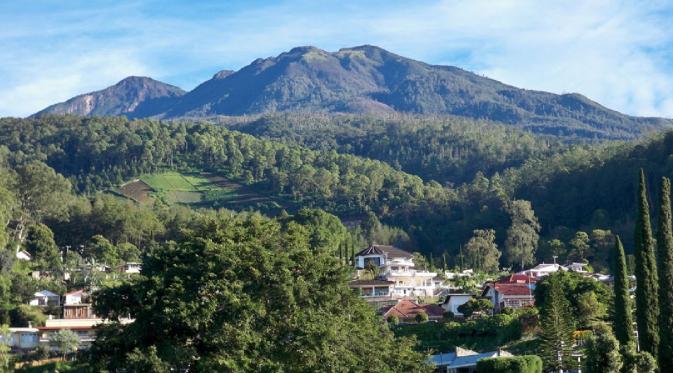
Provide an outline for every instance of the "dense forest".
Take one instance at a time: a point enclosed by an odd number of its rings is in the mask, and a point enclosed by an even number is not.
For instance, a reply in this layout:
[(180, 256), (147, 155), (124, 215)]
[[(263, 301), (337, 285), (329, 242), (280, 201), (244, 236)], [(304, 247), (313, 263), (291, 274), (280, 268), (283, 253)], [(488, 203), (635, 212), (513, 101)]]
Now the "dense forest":
[[(475, 120), (462, 117), (418, 116), (395, 114), (377, 117), (357, 115), (296, 114), (289, 113), (254, 117), (212, 118), (214, 122), (223, 124), (229, 128), (259, 137), (303, 146), (322, 151), (335, 151), (383, 161), (398, 169), (419, 176), (427, 181), (434, 180), (444, 184), (459, 184), (471, 181), (478, 172), (491, 176), (508, 168), (518, 166), (532, 158), (542, 158), (563, 148), (564, 144), (556, 137), (546, 136), (536, 136), (524, 131), (493, 122)], [(587, 141), (577, 137), (576, 142)]]
[[(468, 242), (475, 229), (493, 229), (498, 250), (506, 252), (508, 233), (519, 216), (531, 223), (542, 239), (536, 244), (538, 259), (548, 259), (550, 242), (569, 253), (576, 234), (583, 231), (593, 243), (593, 236), (622, 234), (628, 253), (631, 249), (631, 213), (634, 209), (635, 175), (642, 166), (651, 180), (671, 173), (670, 153), (673, 147), (673, 134), (665, 133), (639, 143), (566, 144), (497, 127), (476, 129), (463, 122), (425, 125), (411, 121), (374, 122), (346, 116), (309, 125), (293, 116), (270, 117), (221, 125), (180, 121), (127, 120), (123, 118), (88, 118), (46, 116), (38, 119), (1, 119), (0, 124), (0, 142), (6, 147), (7, 163), (14, 167), (36, 160), (42, 161), (69, 180), (76, 190), (86, 195), (105, 190), (143, 173), (169, 169), (212, 172), (232, 180), (254, 186), (264, 193), (281, 197), (290, 211), (297, 206), (321, 208), (348, 220), (360, 220), (371, 211), (381, 222), (403, 229), (417, 248), (429, 256), (457, 264), (461, 246)], [(296, 126), (310, 128), (303, 137), (297, 137)], [(225, 127), (240, 129), (269, 139), (260, 139)], [(394, 149), (384, 155), (373, 150), (380, 146)], [(480, 161), (490, 166), (485, 173), (475, 167)], [(378, 132), (373, 127), (387, 135), (366, 135)], [(516, 201), (530, 201), (529, 207)], [(507, 264), (507, 254), (500, 260)], [(386, 143), (401, 144), (393, 148)]]

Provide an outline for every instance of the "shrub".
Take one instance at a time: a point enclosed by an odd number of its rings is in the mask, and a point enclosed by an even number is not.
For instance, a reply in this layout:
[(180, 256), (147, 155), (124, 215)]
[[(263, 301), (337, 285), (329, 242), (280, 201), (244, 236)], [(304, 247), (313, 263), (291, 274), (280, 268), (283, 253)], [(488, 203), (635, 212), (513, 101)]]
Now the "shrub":
[(425, 322), (429, 320), (428, 314), (422, 311), (415, 316), (415, 319), (418, 324), (419, 323)]
[(396, 315), (391, 315), (387, 318), (387, 322), (393, 325), (395, 325), (399, 324), (400, 321), (398, 316)]
[(477, 373), (541, 373), (543, 365), (541, 359), (535, 355), (521, 355), (523, 356), (489, 358), (480, 360), (477, 363)]
[(449, 311), (443, 313), (443, 319), (447, 321), (451, 321), (455, 319), (455, 314), (453, 312)]

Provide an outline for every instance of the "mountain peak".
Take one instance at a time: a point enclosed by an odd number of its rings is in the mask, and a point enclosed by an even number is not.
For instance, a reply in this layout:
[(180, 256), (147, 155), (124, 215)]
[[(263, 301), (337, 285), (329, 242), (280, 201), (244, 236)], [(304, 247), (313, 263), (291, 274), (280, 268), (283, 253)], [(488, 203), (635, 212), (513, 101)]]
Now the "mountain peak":
[(157, 111), (165, 110), (167, 102), (186, 94), (182, 89), (144, 76), (129, 76), (111, 86), (101, 90), (88, 93), (74, 97), (64, 102), (50, 106), (34, 115), (38, 116), (46, 114), (71, 114), (83, 116), (104, 116), (127, 115), (133, 112), (138, 112), (146, 116), (152, 115)]

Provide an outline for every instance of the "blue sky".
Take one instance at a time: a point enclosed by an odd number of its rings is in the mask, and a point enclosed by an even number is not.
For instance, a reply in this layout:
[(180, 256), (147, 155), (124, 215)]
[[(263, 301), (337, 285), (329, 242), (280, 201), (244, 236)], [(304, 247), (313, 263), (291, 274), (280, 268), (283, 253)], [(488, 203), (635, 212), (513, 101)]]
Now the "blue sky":
[(362, 44), (377, 45), (396, 53), (430, 63), (454, 65), (524, 88), (545, 90), (558, 93), (579, 92), (609, 107), (629, 114), (673, 117), (673, 5), (665, 1), (546, 1), (542, 0), (398, 1), (158, 1), (22, 1), (3, 0), (0, 7), (0, 116), (25, 116), (51, 104), (79, 94), (109, 86), (129, 75), (146, 75), (189, 90), (221, 69), (238, 69), (259, 57), (274, 56), (295, 46), (312, 45), (331, 51)]

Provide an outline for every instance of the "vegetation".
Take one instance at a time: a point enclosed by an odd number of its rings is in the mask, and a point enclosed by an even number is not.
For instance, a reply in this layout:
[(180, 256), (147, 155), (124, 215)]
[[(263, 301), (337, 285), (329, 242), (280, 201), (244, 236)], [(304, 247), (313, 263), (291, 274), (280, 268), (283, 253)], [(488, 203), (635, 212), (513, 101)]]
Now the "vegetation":
[(664, 177), (662, 181), (658, 234), (657, 239), (657, 257), (659, 284), (659, 292), (658, 297), (660, 309), (659, 309), (658, 332), (659, 342), (658, 365), (661, 372), (673, 370), (673, 337), (670, 332), (673, 328), (673, 219), (671, 211), (671, 184), (669, 179)]
[(532, 355), (522, 355), (524, 356), (506, 357), (501, 357), (484, 359), (477, 361), (477, 373), (542, 373), (543, 365), (542, 361), (538, 356)]
[(634, 342), (632, 307), (629, 292), (629, 283), (624, 250), (620, 239), (617, 237), (615, 246), (614, 261), (614, 289), (615, 299), (614, 304), (615, 306), (613, 326), (617, 340), (623, 345), (627, 345)]
[(540, 321), (542, 329), (541, 336), (541, 356), (544, 361), (546, 369), (553, 370), (567, 369), (574, 366), (574, 362), (572, 357), (574, 322), (571, 311), (570, 304), (563, 291), (563, 286), (560, 280), (557, 276), (551, 275), (549, 282), (549, 288), (547, 296), (547, 301), (542, 305), (540, 313), (541, 317)]
[(659, 340), (657, 324), (658, 320), (658, 281), (655, 254), (655, 245), (651, 228), (649, 208), (645, 176), (644, 171), (641, 170), (640, 177), (638, 218), (636, 222), (635, 240), (636, 278), (636, 317), (640, 347), (654, 356), (658, 353), (658, 344)]
[(411, 350), (412, 341), (393, 338), (387, 327), (364, 302), (356, 297), (346, 285), (349, 274), (328, 247), (311, 244), (310, 228), (295, 222), (281, 222), (264, 218), (256, 214), (239, 215), (224, 212), (203, 219), (192, 232), (179, 241), (154, 247), (143, 260), (143, 275), (130, 283), (102, 290), (95, 298), (96, 314), (116, 320), (129, 314), (136, 321), (126, 326), (114, 324), (102, 330), (91, 350), (91, 365), (101, 369), (129, 369), (142, 366), (150, 371), (161, 371), (166, 368), (206, 371), (246, 371), (275, 370), (308, 371), (327, 369), (333, 371), (425, 371), (425, 357)]

